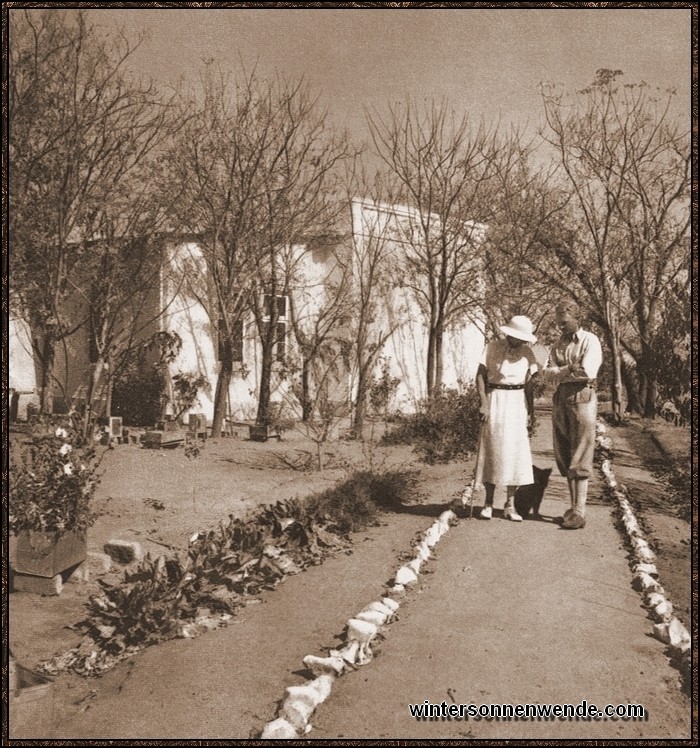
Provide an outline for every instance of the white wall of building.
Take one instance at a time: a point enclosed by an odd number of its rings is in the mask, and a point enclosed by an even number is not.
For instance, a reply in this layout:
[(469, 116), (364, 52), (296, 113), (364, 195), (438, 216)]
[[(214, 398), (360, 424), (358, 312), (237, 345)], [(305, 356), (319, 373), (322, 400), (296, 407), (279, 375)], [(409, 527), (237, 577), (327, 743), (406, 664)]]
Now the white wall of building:
[(28, 403), (38, 404), (36, 373), (31, 342), (31, 334), (29, 326), (24, 320), (11, 316), (9, 322), (8, 336), (9, 358), (9, 389), (19, 394), (18, 411), (18, 419), (26, 420)]
[[(206, 310), (196, 297), (205, 294), (204, 261), (200, 247), (194, 242), (171, 245), (168, 254), (169, 265), (176, 272), (164, 274), (162, 302), (166, 311), (162, 321), (162, 329), (179, 334), (183, 342), (181, 351), (170, 367), (171, 376), (181, 373), (204, 374), (209, 384), (199, 393), (199, 402), (191, 411), (205, 414), (209, 422), (213, 419), (214, 401), (219, 368), (217, 335)], [(305, 246), (295, 245), (291, 250), (291, 258), (299, 283), (294, 300), (300, 324), (309, 331), (324, 299), (326, 283), (333, 266), (332, 254), (316, 251), (307, 251)], [(229, 390), (230, 412), (234, 420), (254, 420), (257, 412), (257, 394), (260, 380), (261, 358), (257, 327), (251, 313), (244, 321), (243, 340), (243, 363), (233, 363), (233, 374)], [(286, 411), (292, 412), (299, 406), (290, 390), (290, 382), (283, 376), (284, 367), (276, 361), (273, 365), (271, 402), (282, 403)], [(287, 321), (286, 349), (288, 362), (293, 363), (295, 355), (295, 343), (288, 310), (288, 316), (280, 321)], [(192, 274), (197, 267), (199, 275)]]
[[(375, 319), (375, 328), (393, 330), (379, 354), (376, 376), (384, 361), (388, 362), (390, 375), (400, 380), (393, 406), (405, 412), (413, 412), (418, 402), (426, 397), (426, 376), (428, 341), (428, 332), (424, 316), (412, 289), (394, 284)], [(483, 323), (477, 319), (466, 319), (459, 324), (450, 326), (445, 332), (443, 340), (443, 382), (446, 387), (455, 388), (461, 383), (468, 383), (474, 381), (485, 342)], [(405, 232), (398, 231), (395, 224), (408, 219), (409, 209), (405, 207), (384, 205), (367, 200), (357, 199), (352, 202), (353, 231), (358, 253), (370, 242), (380, 242), (389, 262), (401, 260), (402, 250), (394, 237)]]

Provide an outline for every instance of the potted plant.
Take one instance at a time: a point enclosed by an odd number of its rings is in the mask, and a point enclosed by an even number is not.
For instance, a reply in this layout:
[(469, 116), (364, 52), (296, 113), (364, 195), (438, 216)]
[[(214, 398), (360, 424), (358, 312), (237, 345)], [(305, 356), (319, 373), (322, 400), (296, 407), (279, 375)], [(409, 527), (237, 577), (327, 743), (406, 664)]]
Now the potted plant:
[(16, 539), (13, 566), (14, 572), (44, 577), (53, 577), (85, 560), (87, 556), (86, 531), (95, 519), (90, 506), (95, 487), (95, 450), (81, 441), (80, 432), (72, 427), (40, 425), (32, 433), (28, 441), (14, 445), (11, 454), (9, 528)]

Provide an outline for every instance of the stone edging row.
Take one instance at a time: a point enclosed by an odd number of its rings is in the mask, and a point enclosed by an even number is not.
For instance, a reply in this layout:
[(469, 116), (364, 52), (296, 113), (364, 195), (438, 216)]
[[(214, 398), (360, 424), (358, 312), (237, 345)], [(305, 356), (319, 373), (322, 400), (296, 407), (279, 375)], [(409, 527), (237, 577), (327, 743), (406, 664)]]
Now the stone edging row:
[(676, 660), (684, 678), (688, 676), (691, 666), (691, 638), (689, 632), (682, 623), (673, 613), (673, 606), (659, 581), (659, 575), (655, 563), (656, 557), (638, 523), (627, 497), (628, 492), (625, 486), (617, 482), (612, 466), (613, 439), (606, 435), (607, 429), (600, 419), (596, 425), (596, 442), (601, 458), (600, 469), (603, 474), (607, 488), (617, 501), (621, 511), (621, 519), (632, 547), (632, 556), (633, 586), (642, 594), (645, 606), (651, 611), (656, 622), (654, 626), (654, 636), (669, 646), (672, 658)]
[[(335, 680), (343, 675), (373, 660), (372, 643), (379, 633), (380, 627), (390, 622), (396, 613), (406, 589), (417, 581), (421, 566), (431, 556), (431, 550), (449, 529), (450, 523), (457, 516), (453, 510), (447, 510), (423, 533), (421, 541), (415, 546), (416, 555), (413, 560), (398, 569), (393, 584), (381, 599), (370, 603), (353, 618), (347, 620), (346, 644), (338, 650), (330, 649), (328, 657), (305, 656), (302, 663), (316, 676), (304, 685), (288, 687), (275, 719), (265, 724), (260, 737), (264, 739), (297, 739), (309, 733), (312, 728), (310, 720), (317, 707), (329, 697)], [(668, 645), (673, 655), (679, 658), (682, 672), (688, 672), (691, 666), (691, 639), (689, 633), (678, 618), (673, 615), (673, 607), (658, 579), (659, 575), (654, 562), (656, 557), (638, 523), (627, 498), (627, 488), (616, 481), (611, 461), (612, 441), (607, 435), (605, 425), (599, 420), (596, 425), (596, 443), (602, 458), (600, 466), (608, 488), (620, 506), (624, 526), (633, 549), (633, 584), (644, 596), (645, 605), (651, 610), (655, 619), (654, 635)], [(468, 485), (461, 497), (461, 508), (470, 506), (474, 485)]]
[(302, 663), (316, 676), (303, 685), (287, 687), (285, 698), (278, 709), (276, 718), (265, 725), (260, 737), (264, 739), (297, 739), (307, 734), (312, 728), (310, 720), (316, 708), (329, 697), (335, 680), (350, 671), (371, 661), (373, 657), (372, 644), (379, 633), (380, 627), (390, 622), (396, 613), (407, 588), (416, 583), (422, 565), (430, 557), (432, 549), (450, 528), (450, 521), (456, 519), (456, 514), (451, 510), (446, 510), (422, 535), (420, 540), (414, 548), (415, 556), (410, 562), (400, 567), (396, 573), (393, 582), (380, 600), (371, 602), (353, 618), (347, 620), (346, 643), (342, 648), (330, 651), (328, 657), (305, 656)]

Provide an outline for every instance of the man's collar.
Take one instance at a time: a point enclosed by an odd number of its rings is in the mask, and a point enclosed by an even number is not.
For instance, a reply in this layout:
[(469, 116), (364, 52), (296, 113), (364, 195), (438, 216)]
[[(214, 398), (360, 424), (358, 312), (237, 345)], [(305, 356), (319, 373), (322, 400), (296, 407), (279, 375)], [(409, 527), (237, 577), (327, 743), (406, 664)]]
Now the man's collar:
[(566, 342), (579, 342), (580, 338), (580, 333), (582, 332), (582, 328), (579, 327), (577, 331), (573, 333), (562, 336)]

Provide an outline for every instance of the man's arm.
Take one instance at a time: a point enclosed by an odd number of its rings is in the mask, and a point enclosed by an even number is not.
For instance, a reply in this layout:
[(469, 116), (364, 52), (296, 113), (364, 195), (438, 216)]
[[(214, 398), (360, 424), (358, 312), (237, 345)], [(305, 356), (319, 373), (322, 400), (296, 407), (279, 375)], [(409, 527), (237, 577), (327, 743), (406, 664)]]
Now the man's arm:
[(557, 383), (570, 374), (570, 367), (567, 365), (558, 366), (553, 361), (553, 356), (557, 355), (553, 346), (543, 368), (540, 368), (539, 374), (545, 383)]
[(587, 336), (587, 346), (582, 355), (580, 364), (581, 376), (591, 380), (596, 379), (602, 363), (602, 347), (599, 338), (592, 333)]

